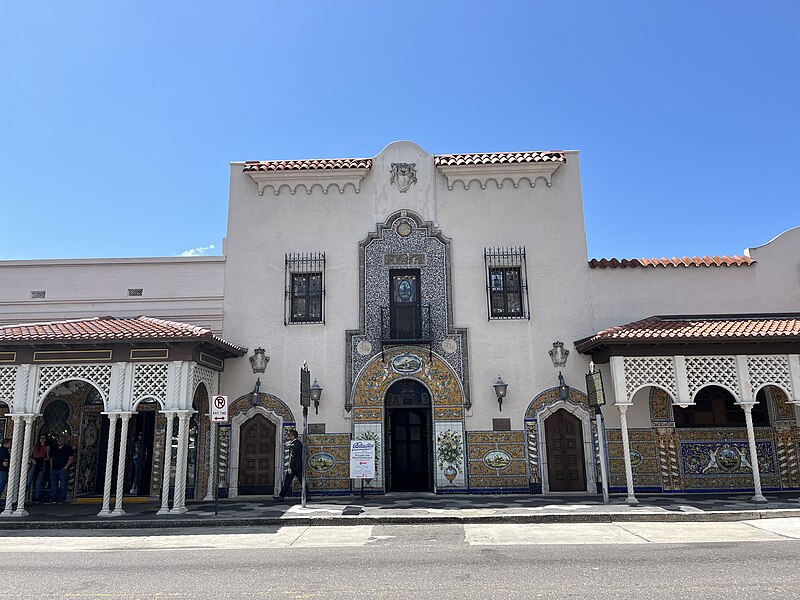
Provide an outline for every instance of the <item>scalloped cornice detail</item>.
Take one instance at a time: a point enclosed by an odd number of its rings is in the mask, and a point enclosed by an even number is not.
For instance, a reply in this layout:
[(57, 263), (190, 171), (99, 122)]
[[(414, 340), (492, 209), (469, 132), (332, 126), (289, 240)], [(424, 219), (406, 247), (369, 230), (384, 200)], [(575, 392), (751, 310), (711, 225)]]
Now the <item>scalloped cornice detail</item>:
[(440, 164), (436, 167), (447, 179), (448, 190), (452, 190), (454, 182), (461, 181), (465, 189), (469, 189), (472, 182), (477, 181), (483, 190), (489, 181), (494, 181), (498, 189), (502, 187), (505, 180), (510, 180), (515, 188), (518, 188), (522, 180), (527, 180), (531, 187), (535, 187), (536, 181), (541, 178), (545, 180), (547, 186), (551, 188), (553, 175), (564, 162), (551, 162), (503, 163), (477, 164)]
[(277, 171), (245, 171), (248, 176), (258, 185), (258, 195), (263, 195), (265, 188), (270, 187), (277, 197), (285, 187), (289, 190), (290, 194), (295, 194), (298, 187), (303, 187), (307, 194), (311, 194), (315, 187), (320, 187), (326, 195), (330, 187), (335, 186), (339, 193), (343, 193), (348, 185), (352, 185), (356, 193), (360, 193), (360, 184), (369, 172), (370, 168), (356, 168), (350, 167), (342, 169), (330, 168), (313, 170)]

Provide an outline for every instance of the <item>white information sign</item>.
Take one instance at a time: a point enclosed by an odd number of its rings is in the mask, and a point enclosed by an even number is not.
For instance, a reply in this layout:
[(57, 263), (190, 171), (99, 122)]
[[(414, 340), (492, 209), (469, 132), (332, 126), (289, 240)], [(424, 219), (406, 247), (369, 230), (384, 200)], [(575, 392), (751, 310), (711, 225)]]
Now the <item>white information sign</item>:
[(357, 440), (351, 441), (350, 458), (350, 479), (371, 479), (375, 478), (375, 441), (371, 440)]
[(228, 423), (228, 397), (224, 395), (212, 396), (211, 403), (211, 409), (210, 418), (212, 423)]

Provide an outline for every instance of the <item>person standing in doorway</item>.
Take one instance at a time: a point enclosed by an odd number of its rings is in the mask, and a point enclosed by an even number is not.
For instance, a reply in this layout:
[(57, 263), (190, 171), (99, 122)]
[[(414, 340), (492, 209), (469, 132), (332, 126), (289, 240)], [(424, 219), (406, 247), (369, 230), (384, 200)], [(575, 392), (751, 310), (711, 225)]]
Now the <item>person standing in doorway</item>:
[(50, 502), (66, 502), (67, 494), (67, 488), (70, 469), (74, 461), (74, 450), (66, 443), (66, 439), (64, 435), (57, 435), (57, 445), (50, 450)]
[(137, 435), (133, 447), (132, 459), (133, 467), (133, 475), (132, 486), (129, 493), (133, 495), (138, 494), (141, 477), (141, 471), (144, 452), (143, 449), (143, 434), (140, 430)]
[(0, 497), (7, 486), (9, 476), (11, 439), (9, 438), (4, 438), (0, 447)]
[[(31, 452), (29, 472), (28, 476), (27, 489), (32, 491), (32, 501), (34, 504), (40, 502), (42, 497), (42, 487), (50, 457), (50, 448), (48, 442), (47, 434), (41, 434), (36, 445), (35, 444)], [(35, 480), (35, 487), (32, 485)]]
[(290, 429), (288, 433), (290, 440), (288, 444), (289, 454), (289, 463), (280, 493), (275, 499), (282, 502), (290, 491), (293, 480), (296, 477), (301, 484), (303, 475), (303, 446), (296, 429)]

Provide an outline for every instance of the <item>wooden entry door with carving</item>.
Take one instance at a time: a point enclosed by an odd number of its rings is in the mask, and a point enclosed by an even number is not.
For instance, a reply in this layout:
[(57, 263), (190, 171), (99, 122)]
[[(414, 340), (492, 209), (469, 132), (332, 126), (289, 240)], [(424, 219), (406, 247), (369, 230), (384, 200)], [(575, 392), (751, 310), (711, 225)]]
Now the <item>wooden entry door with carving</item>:
[(262, 415), (255, 415), (242, 425), (240, 437), (238, 491), (240, 495), (260, 495), (275, 494), (275, 454), (276, 426)]
[(560, 409), (545, 420), (545, 430), (549, 486), (549, 491), (586, 491), (586, 471), (583, 448), (582, 423), (579, 419), (566, 410)]

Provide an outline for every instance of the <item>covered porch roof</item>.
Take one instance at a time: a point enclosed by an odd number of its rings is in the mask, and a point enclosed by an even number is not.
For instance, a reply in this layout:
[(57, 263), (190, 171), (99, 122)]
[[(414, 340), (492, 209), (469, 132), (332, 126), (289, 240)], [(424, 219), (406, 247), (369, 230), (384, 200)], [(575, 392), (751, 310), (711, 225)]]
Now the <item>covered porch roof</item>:
[(797, 352), (800, 347), (800, 313), (783, 313), (781, 314), (657, 315), (622, 325), (610, 327), (575, 342), (576, 349), (581, 353), (591, 355), (595, 363), (606, 363), (611, 356), (680, 355), (716, 354), (722, 351), (727, 354), (756, 354), (775, 353), (784, 354)]

